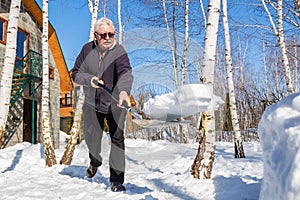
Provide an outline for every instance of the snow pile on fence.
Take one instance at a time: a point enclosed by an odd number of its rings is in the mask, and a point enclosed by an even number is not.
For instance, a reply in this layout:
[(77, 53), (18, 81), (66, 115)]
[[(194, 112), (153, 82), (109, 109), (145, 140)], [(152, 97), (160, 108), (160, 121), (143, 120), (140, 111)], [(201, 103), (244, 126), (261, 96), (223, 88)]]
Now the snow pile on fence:
[(263, 151), (264, 173), (263, 181), (260, 194), (260, 199), (300, 199), (300, 148), (299, 150), (300, 142), (300, 94), (294, 94), (267, 108), (259, 124), (258, 131)]

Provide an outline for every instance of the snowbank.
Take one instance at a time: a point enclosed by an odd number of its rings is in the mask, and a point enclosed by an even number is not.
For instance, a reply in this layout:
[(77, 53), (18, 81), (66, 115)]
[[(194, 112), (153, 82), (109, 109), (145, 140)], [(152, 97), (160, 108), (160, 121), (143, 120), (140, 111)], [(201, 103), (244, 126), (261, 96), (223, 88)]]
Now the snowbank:
[(260, 194), (260, 199), (269, 199), (276, 200), (286, 199), (293, 200), (300, 199), (300, 149), (299, 151), (300, 143), (300, 94), (294, 94), (267, 108), (259, 124), (258, 130), (263, 151), (264, 173), (263, 181)]

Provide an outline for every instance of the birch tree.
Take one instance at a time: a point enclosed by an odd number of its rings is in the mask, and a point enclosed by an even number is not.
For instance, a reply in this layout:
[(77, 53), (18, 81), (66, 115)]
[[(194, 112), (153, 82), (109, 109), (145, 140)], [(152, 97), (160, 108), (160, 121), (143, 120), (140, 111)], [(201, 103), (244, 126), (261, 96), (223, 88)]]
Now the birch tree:
[(72, 160), (75, 148), (76, 147), (80, 129), (81, 125), (82, 115), (82, 109), (84, 102), (84, 95), (82, 86), (80, 86), (80, 89), (78, 99), (75, 106), (75, 112), (72, 126), (70, 132), (70, 137), (67, 144), (66, 149), (60, 161), (60, 164), (69, 165), (70, 165)]
[(222, 0), (223, 22), (224, 27), (225, 47), (225, 61), (227, 76), (227, 81), (229, 93), (229, 106), (231, 115), (231, 119), (234, 133), (234, 140), (235, 158), (244, 158), (245, 156), (242, 141), (242, 137), (239, 125), (238, 117), (237, 112), (234, 86), (232, 69), (232, 60), (231, 47), (229, 29), (228, 21), (227, 8), (227, 0)]
[[(181, 85), (184, 85), (186, 80), (186, 76), (187, 60), (188, 43), (189, 39), (189, 0), (185, 0), (185, 6), (184, 10), (185, 10), (184, 20), (185, 32), (184, 37), (183, 54), (181, 62)], [(186, 143), (187, 143), (187, 138), (188, 138), (187, 134), (188, 134), (187, 126), (182, 124), (179, 125), (181, 137), (181, 142)], [(183, 118), (180, 120), (184, 120)]]
[(261, 0), (263, 4), (265, 10), (267, 14), (271, 24), (274, 33), (277, 38), (279, 45), (281, 51), (282, 57), (283, 66), (285, 71), (285, 79), (287, 88), (287, 92), (290, 94), (295, 92), (295, 91), (292, 80), (291, 75), (289, 63), (287, 55), (285, 39), (284, 40), (283, 20), (282, 0), (278, 0), (277, 3), (277, 7), (274, 8), (277, 10), (277, 24), (278, 28), (276, 28), (276, 26), (271, 15), (269, 10), (265, 2), (265, 0)]
[(121, 14), (121, 0), (118, 0), (118, 19), (119, 31), (119, 35), (118, 40), (119, 44), (122, 44), (123, 36), (123, 30)]
[[(202, 136), (199, 143), (198, 151), (191, 169), (191, 173), (195, 178), (206, 179), (211, 179), (212, 168), (214, 160), (215, 146), (215, 126), (213, 110), (209, 110), (201, 113), (201, 118)], [(213, 92), (214, 76), (214, 72), (216, 51), (218, 30), (220, 10), (220, 0), (210, 0), (208, 7), (208, 17), (206, 29), (206, 33), (204, 49), (203, 59), (201, 67), (202, 69), (202, 73), (201, 82), (208, 85)]]
[(174, 48), (175, 58), (174, 73), (175, 85), (177, 89), (179, 85), (178, 74), (178, 65), (177, 48), (177, 44), (176, 27), (176, 12), (177, 6), (178, 4), (176, 0), (174, 0), (173, 6), (172, 21), (172, 28), (173, 36)]
[(102, 11), (103, 13), (103, 17), (107, 17), (107, 5), (109, 0), (101, 0), (100, 3), (101, 6), (102, 4), (102, 8), (100, 9), (103, 9), (98, 11), (100, 12)]
[(5, 130), (6, 123), (9, 110), (11, 94), (12, 80), (16, 55), (17, 32), (18, 30), (18, 23), (20, 11), (21, 0), (15, 0), (11, 1), (10, 8), (7, 31), (7, 42), (5, 50), (4, 65), (2, 71), (0, 83), (0, 106), (1, 104), (0, 113), (0, 146), (2, 145), (2, 141)]
[(189, 0), (185, 0), (185, 9), (184, 26), (185, 24), (184, 44), (183, 55), (181, 65), (182, 72), (181, 77), (181, 85), (184, 85), (185, 83), (186, 71), (187, 53), (188, 49), (189, 31), (189, 12), (188, 14), (189, 6)]
[(179, 84), (178, 75), (178, 60), (176, 52), (177, 52), (176, 38), (175, 33), (175, 20), (176, 4), (177, 6), (176, 0), (174, 0), (173, 13), (173, 40), (172, 42), (171, 30), (169, 24), (170, 23), (168, 19), (167, 14), (166, 2), (167, 1), (163, 0), (162, 1), (164, 16), (164, 20), (166, 25), (166, 29), (168, 38), (169, 46), (171, 51), (172, 57), (172, 62), (174, 74), (174, 79), (176, 88), (178, 88)]
[[(79, 85), (80, 89), (78, 96), (78, 99), (75, 106), (75, 111), (73, 123), (70, 132), (70, 138), (67, 145), (66, 149), (61, 160), (60, 159), (60, 164), (70, 165), (72, 160), (75, 148), (77, 144), (77, 140), (78, 138), (81, 125), (82, 115), (82, 110), (84, 102), (84, 96), (83, 87)], [(92, 19), (90, 29), (90, 34), (89, 41), (92, 41), (94, 38), (93, 34), (94, 32), (94, 25), (96, 21), (97, 20), (93, 21), (93, 16), (96, 20), (97, 16), (98, 10), (98, 4), (99, 0), (95, 0), (94, 5), (93, 7), (92, 5), (92, 1), (88, 0), (89, 4), (89, 8), (92, 16)], [(93, 8), (93, 9), (90, 8), (94, 7)]]
[(298, 18), (300, 18), (300, 0), (294, 0), (294, 10), (297, 14)]
[(201, 11), (202, 14), (205, 27), (206, 27), (207, 22), (206, 21), (206, 15), (204, 10), (203, 1), (204, 0), (199, 0)]
[(93, 33), (94, 33), (93, 29), (97, 19), (98, 14), (99, 0), (94, 0), (94, 4), (92, 0), (88, 0), (88, 7), (91, 14), (91, 21), (90, 30), (89, 41), (92, 41), (94, 37)]
[(42, 131), (44, 148), (46, 165), (49, 167), (56, 164), (56, 161), (54, 149), (51, 138), (50, 121), (49, 99), (49, 71), (48, 50), (48, 46), (49, 48), (48, 41), (48, 0), (43, 0), (43, 23), (42, 44), (42, 49), (43, 65), (42, 98)]

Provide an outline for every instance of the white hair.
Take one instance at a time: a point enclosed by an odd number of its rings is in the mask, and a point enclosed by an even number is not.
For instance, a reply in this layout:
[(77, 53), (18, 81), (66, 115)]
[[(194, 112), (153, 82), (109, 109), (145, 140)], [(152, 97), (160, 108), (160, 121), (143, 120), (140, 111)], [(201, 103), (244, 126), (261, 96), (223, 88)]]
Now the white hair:
[(112, 21), (109, 19), (105, 17), (101, 17), (103, 18), (98, 19), (94, 26), (94, 31), (97, 32), (97, 31), (99, 27), (99, 26), (106, 25), (113, 27), (114, 31), (115, 29), (115, 27)]

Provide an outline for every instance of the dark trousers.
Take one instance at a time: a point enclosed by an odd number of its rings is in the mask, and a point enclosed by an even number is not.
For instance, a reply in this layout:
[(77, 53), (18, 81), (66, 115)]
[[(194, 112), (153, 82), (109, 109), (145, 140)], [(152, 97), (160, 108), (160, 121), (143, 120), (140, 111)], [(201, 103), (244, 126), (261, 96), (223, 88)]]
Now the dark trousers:
[(111, 140), (111, 148), (109, 157), (110, 177), (110, 182), (117, 182), (124, 183), (125, 161), (125, 155), (124, 132), (124, 125), (126, 114), (126, 110), (118, 107), (112, 111), (112, 113), (105, 114), (98, 112), (96, 112), (94, 108), (85, 105), (83, 106), (84, 128), (85, 140), (89, 150), (90, 164), (95, 167), (99, 167), (102, 163), (101, 150), (101, 142), (103, 134), (104, 124), (104, 119), (106, 118), (107, 123)]

